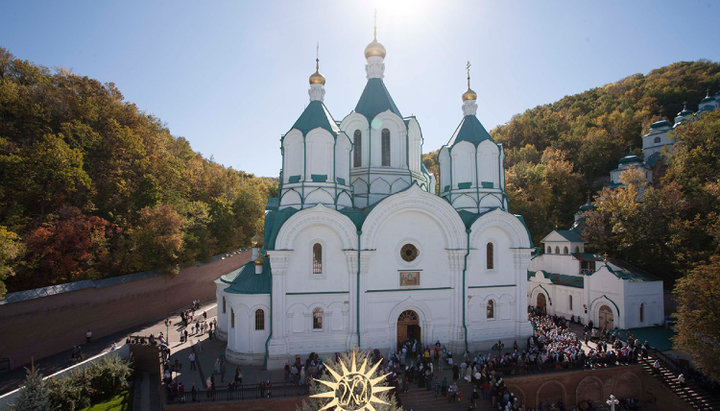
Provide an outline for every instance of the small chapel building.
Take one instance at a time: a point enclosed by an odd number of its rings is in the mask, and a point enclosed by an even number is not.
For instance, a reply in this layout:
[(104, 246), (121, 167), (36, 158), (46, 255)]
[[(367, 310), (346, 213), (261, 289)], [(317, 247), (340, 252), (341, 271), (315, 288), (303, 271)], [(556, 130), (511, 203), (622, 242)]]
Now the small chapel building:
[(588, 202), (576, 213), (574, 226), (567, 230), (555, 229), (542, 239), (543, 250), (531, 258), (527, 274), (528, 286), (528, 305), (548, 314), (578, 320), (585, 324), (592, 322), (594, 327), (610, 330), (656, 326), (664, 324), (664, 296), (663, 281), (653, 275), (633, 267), (623, 261), (585, 252), (586, 241), (581, 237), (581, 227), (584, 213), (594, 207)]
[(522, 342), (533, 333), (527, 315), (527, 269), (533, 247), (522, 217), (509, 213), (504, 178), (504, 155), (502, 145), (495, 143), (476, 116), (478, 95), (468, 87), (462, 96), (462, 121), (439, 153), (440, 193), (436, 193), (436, 178), (424, 168), (421, 159), (423, 139), (420, 124), (415, 116), (403, 116), (384, 83), (385, 47), (375, 39), (365, 49), (367, 83), (354, 109), (338, 122), (323, 103), (326, 79), (318, 70), (309, 77), (309, 104), (281, 139), (282, 166), (278, 198), (270, 199), (266, 211), (263, 246), (253, 249), (253, 261), (217, 279), (218, 337), (227, 341), (226, 357), (236, 363), (264, 363), (269, 368), (278, 368), (298, 354), (341, 352), (352, 348), (393, 350), (410, 338), (426, 345), (439, 341), (455, 352), (490, 348), (497, 340)]

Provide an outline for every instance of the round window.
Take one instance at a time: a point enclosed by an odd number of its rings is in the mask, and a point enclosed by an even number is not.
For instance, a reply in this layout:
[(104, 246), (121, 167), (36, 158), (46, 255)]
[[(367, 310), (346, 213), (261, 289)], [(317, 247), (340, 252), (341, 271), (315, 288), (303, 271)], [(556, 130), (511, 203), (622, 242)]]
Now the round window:
[(405, 244), (401, 249), (401, 256), (404, 260), (409, 262), (415, 260), (418, 255), (418, 249), (412, 244)]

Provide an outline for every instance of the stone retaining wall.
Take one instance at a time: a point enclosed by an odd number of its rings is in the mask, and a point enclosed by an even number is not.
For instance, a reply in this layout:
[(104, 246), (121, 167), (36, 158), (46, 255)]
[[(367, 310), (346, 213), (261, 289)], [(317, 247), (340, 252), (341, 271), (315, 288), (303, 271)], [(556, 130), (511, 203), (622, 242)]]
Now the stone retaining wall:
[(153, 321), (164, 318), (168, 313), (189, 306), (194, 299), (214, 300), (216, 295), (215, 279), (249, 261), (251, 252), (247, 250), (238, 254), (206, 264), (184, 268), (175, 276), (161, 275), (102, 288), (89, 288), (0, 305), (0, 323), (4, 329), (0, 344), (0, 357), (9, 359), (11, 369), (30, 363), (31, 358), (40, 359), (70, 349), (74, 346), (85, 342), (85, 331), (92, 330), (94, 339), (106, 336)]
[(654, 404), (662, 409), (682, 410), (691, 409), (684, 401), (643, 370), (642, 366), (634, 365), (588, 370), (548, 373), (525, 376), (504, 378), (504, 381), (509, 390), (515, 394), (523, 402), (527, 408), (537, 408), (542, 401), (546, 406), (561, 399), (567, 408), (575, 407), (581, 402), (585, 400), (596, 406), (606, 406), (605, 402), (612, 393), (618, 398), (634, 397), (644, 404)]

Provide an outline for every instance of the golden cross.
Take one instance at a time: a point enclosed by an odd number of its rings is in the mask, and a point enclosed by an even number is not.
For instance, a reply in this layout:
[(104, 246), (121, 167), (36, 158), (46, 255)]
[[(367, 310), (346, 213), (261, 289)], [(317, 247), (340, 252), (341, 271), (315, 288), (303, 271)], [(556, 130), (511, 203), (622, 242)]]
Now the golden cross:
[(377, 9), (375, 9), (374, 12), (374, 40), (376, 40), (376, 36), (377, 20)]
[(469, 61), (467, 61), (466, 66), (467, 77), (468, 83), (468, 90), (470, 87), (470, 69), (471, 65)]

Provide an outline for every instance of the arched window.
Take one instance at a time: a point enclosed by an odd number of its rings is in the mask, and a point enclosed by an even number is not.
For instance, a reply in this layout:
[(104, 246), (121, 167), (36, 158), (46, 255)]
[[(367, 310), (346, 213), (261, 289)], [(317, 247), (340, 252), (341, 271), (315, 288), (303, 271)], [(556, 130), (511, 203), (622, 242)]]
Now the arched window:
[(486, 267), (489, 271), (490, 270), (494, 269), (494, 247), (493, 243), (489, 242), (488, 242), (486, 246)]
[(493, 300), (489, 300), (487, 304), (486, 314), (486, 318), (490, 319), (494, 318), (494, 302)]
[(547, 253), (550, 254), (552, 253), (552, 250), (550, 246), (548, 246), (547, 249)]
[(353, 140), (353, 154), (354, 162), (353, 167), (360, 167), (362, 162), (362, 148), (361, 131), (359, 130), (355, 130)]
[(390, 131), (386, 128), (381, 131), (381, 166), (390, 166)]
[(234, 328), (235, 326), (235, 322), (234, 309), (231, 308), (231, 328)]
[(573, 296), (571, 295), (569, 295), (569, 310), (572, 311), (573, 309)]
[(222, 309), (224, 314), (225, 312), (226, 314), (226, 301), (225, 296), (223, 296), (222, 300), (223, 304), (222, 302), (223, 309)]
[(644, 303), (641, 303), (640, 308), (640, 321), (641, 323), (644, 322)]
[(660, 143), (661, 139), (660, 137), (655, 137), (654, 139), (654, 143)]
[(568, 254), (569, 252), (568, 247), (564, 247), (563, 252), (564, 254)]
[(313, 329), (314, 329), (318, 330), (323, 328), (323, 311), (322, 309), (318, 307), (313, 310)]
[(576, 246), (575, 249), (575, 253), (579, 253), (580, 251), (578, 246)]
[(316, 242), (313, 246), (313, 274), (322, 274), (322, 245)]
[(255, 313), (255, 330), (264, 330), (264, 312), (262, 309), (258, 309)]
[(556, 254), (560, 254), (559, 246), (556, 246), (555, 248), (555, 252)]

